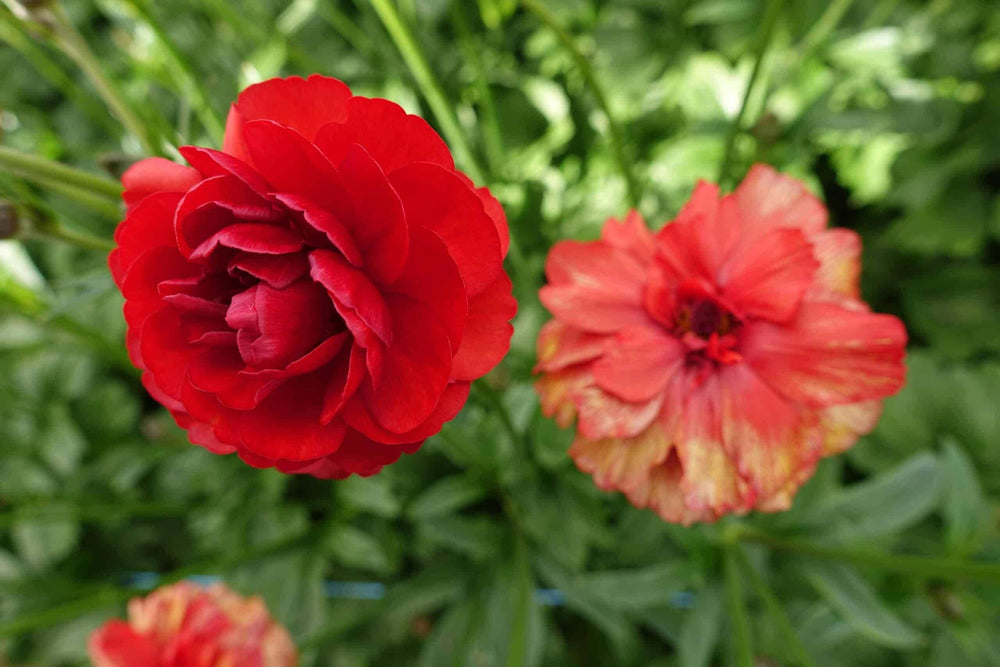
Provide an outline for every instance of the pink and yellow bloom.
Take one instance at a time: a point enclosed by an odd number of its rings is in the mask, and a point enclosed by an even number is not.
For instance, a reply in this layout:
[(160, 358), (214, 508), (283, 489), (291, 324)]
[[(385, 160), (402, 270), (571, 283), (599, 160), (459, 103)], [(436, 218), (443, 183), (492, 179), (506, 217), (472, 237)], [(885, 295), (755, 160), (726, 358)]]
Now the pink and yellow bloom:
[(896, 317), (871, 312), (859, 295), (861, 241), (855, 232), (828, 228), (826, 207), (797, 181), (757, 164), (732, 194), (721, 197), (717, 186), (701, 181), (675, 221), (653, 234), (637, 213), (606, 223), (599, 241), (563, 241), (554, 246), (545, 264), (549, 284), (540, 290), (541, 301), (555, 315), (538, 336), (538, 388), (544, 412), (565, 428), (576, 418), (578, 436), (569, 452), (580, 469), (591, 474), (600, 489), (623, 491), (634, 505), (653, 509), (668, 522), (712, 521), (725, 514), (788, 509), (795, 493), (823, 457), (842, 452), (875, 426), (883, 399), (899, 390), (904, 382), (905, 328)]
[(298, 664), (297, 653), (286, 630), (273, 621), (260, 597), (243, 598), (219, 583), (204, 589), (189, 582), (180, 582), (157, 590), (145, 598), (135, 598), (128, 603), (128, 621), (114, 619), (90, 635), (89, 652), (95, 667), (294, 667)]

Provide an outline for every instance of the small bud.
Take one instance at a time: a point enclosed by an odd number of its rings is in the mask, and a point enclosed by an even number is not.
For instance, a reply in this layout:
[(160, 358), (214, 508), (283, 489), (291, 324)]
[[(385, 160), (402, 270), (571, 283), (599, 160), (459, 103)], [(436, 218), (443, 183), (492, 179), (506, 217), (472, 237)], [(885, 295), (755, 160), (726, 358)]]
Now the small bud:
[(763, 146), (768, 147), (772, 146), (781, 138), (783, 131), (779, 118), (773, 113), (769, 111), (763, 114), (751, 129), (751, 133)]
[(19, 229), (18, 218), (19, 218), (17, 210), (13, 204), (4, 201), (0, 201), (0, 239), (8, 239), (14, 237), (17, 233)]

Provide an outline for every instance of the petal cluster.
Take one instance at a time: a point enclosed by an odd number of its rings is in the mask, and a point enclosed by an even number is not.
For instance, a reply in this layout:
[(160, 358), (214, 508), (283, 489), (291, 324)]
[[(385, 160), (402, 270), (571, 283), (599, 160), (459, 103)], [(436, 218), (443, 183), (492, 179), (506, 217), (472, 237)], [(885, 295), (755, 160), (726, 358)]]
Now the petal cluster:
[(593, 475), (598, 487), (623, 491), (636, 506), (652, 508), (669, 522), (711, 521), (725, 514), (786, 509), (799, 486), (810, 477), (819, 459), (842, 451), (875, 426), (883, 398), (898, 391), (904, 382), (905, 329), (896, 317), (872, 313), (859, 297), (861, 239), (851, 230), (827, 228), (827, 210), (799, 182), (757, 164), (732, 194), (721, 197), (717, 186), (701, 182), (677, 218), (657, 233), (651, 233), (637, 213), (607, 222), (598, 242), (563, 241), (554, 246), (545, 264), (548, 281), (539, 296), (554, 316), (538, 338), (538, 388), (544, 412), (566, 427), (576, 418), (578, 436), (569, 452), (580, 469)]
[(295, 667), (298, 663), (297, 652), (286, 630), (274, 622), (261, 599), (257, 597), (243, 598), (219, 583), (203, 589), (187, 581), (157, 589), (146, 598), (134, 598), (128, 604), (128, 621), (111, 620), (91, 634), (88, 646), (90, 657), (96, 667)]
[(446, 145), (426, 122), (389, 101), (354, 96), (340, 80), (314, 76), (272, 80), (247, 88), (231, 108), (222, 151), (190, 146), (179, 149), (190, 167), (153, 157), (136, 164), (123, 177), (128, 215), (118, 229), (109, 267), (126, 300), (127, 346), (149, 392), (169, 410), (195, 443), (218, 453), (235, 453), (251, 465), (328, 478), (372, 474), (418, 447), (464, 406), (471, 381), (488, 372), (507, 352), (516, 305), (502, 263), (510, 241), (504, 212), (495, 198), (456, 169)]

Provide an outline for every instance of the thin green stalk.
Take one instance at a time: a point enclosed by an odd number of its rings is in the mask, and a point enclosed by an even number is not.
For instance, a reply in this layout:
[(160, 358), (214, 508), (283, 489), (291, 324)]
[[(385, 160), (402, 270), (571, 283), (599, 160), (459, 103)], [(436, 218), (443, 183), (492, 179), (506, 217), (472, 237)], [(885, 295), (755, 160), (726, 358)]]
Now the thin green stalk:
[(0, 39), (22, 54), (40, 74), (62, 92), (73, 103), (74, 107), (82, 110), (89, 117), (111, 133), (120, 132), (120, 126), (108, 115), (104, 106), (63, 71), (59, 64), (24, 32), (23, 24), (7, 12), (0, 10)]
[(474, 82), (481, 110), (481, 122), (483, 134), (483, 140), (491, 181), (501, 172), (505, 163), (502, 134), (485, 64), (482, 57), (481, 46), (474, 37), (465, 16), (465, 6), (459, 2), (451, 2), (452, 19), (459, 37), (460, 46), (467, 61), (474, 71)]
[[(80, 616), (91, 611), (123, 603), (135, 595), (136, 591), (125, 588), (118, 588), (109, 585), (98, 592), (80, 599), (37, 612), (25, 614), (0, 623), (0, 638), (16, 636), (43, 629)], [(164, 585), (184, 579), (196, 574), (209, 574), (221, 572), (292, 549), (305, 543), (308, 536), (298, 536), (246, 551), (234, 556), (205, 561), (180, 568), (161, 578), (161, 583)]]
[(210, 102), (191, 66), (169, 38), (151, 12), (145, 0), (123, 0), (150, 29), (163, 48), (167, 58), (167, 68), (175, 82), (191, 104), (194, 111), (205, 128), (216, 142), (221, 145), (224, 129), (223, 121)]
[(48, 159), (0, 146), (0, 171), (5, 171), (43, 185), (59, 184), (73, 186), (118, 203), (121, 197), (122, 187), (118, 182), (109, 178), (64, 165)]
[(737, 667), (754, 667), (754, 658), (750, 635), (749, 621), (744, 602), (744, 593), (737, 560), (736, 551), (740, 548), (738, 544), (727, 544), (724, 551), (725, 587), (732, 633), (733, 645), (735, 653), (735, 660)]
[(819, 559), (848, 562), (856, 566), (867, 567), (924, 578), (976, 581), (1000, 584), (1000, 562), (972, 562), (951, 557), (930, 557), (899, 554), (856, 548), (821, 545), (801, 540), (780, 538), (756, 532), (741, 532), (739, 539), (764, 545), (773, 548)]
[(317, 12), (353, 49), (369, 58), (377, 57), (377, 51), (370, 37), (342, 11), (333, 2), (320, 2), (317, 7)]
[(434, 114), (448, 143), (455, 152), (459, 164), (477, 184), (484, 184), (484, 175), (460, 127), (452, 106), (430, 68), (420, 47), (399, 15), (391, 0), (369, 0), (372, 6), (392, 39)]
[(627, 186), (630, 203), (633, 207), (638, 206), (641, 196), (640, 189), (625, 147), (624, 134), (612, 111), (606, 95), (598, 80), (591, 64), (579, 49), (573, 37), (558, 21), (554, 15), (537, 0), (521, 0), (521, 4), (532, 13), (554, 33), (559, 41), (572, 57), (581, 73), (587, 86), (591, 91), (607, 119), (610, 139), (615, 158)]
[(484, 380), (478, 380), (472, 383), (472, 390), (478, 395), (482, 401), (492, 408), (500, 419), (503, 427), (512, 440), (515, 447), (520, 447), (523, 439), (522, 433), (521, 435), (515, 426), (507, 408), (503, 403), (496, 391)]
[(112, 241), (69, 228), (51, 219), (36, 220), (30, 228), (32, 233), (36, 235), (65, 242), (84, 249), (107, 253), (114, 249), (115, 245)]
[(741, 106), (737, 115), (730, 126), (725, 142), (724, 155), (719, 171), (718, 182), (720, 186), (726, 180), (733, 156), (735, 141), (741, 129), (742, 122), (747, 110), (748, 104), (762, 68), (762, 65), (783, 5), (783, 0), (769, 0), (765, 10), (765, 14), (757, 38), (755, 49), (755, 63), (742, 100)]
[(746, 556), (742, 549), (738, 549), (737, 553), (741, 565), (758, 597), (763, 601), (766, 608), (790, 653), (795, 665), (799, 667), (815, 667), (815, 662), (810, 655), (796, 632), (776, 595)]
[(853, 4), (854, 0), (833, 0), (804, 37), (798, 48), (799, 53), (808, 53), (823, 42), (836, 27)]
[(866, 30), (882, 25), (887, 18), (892, 14), (900, 0), (881, 0), (874, 8), (862, 24), (861, 29)]
[(76, 29), (59, 3), (53, 3), (45, 14), (52, 19), (48, 26), (51, 36), (67, 55), (77, 64), (105, 102), (127, 130), (137, 138), (149, 154), (161, 154), (157, 140), (142, 121), (126, 103), (119, 92), (105, 75), (98, 59), (82, 36)]
[(52, 181), (46, 183), (44, 187), (48, 191), (65, 197), (83, 205), (87, 208), (110, 219), (118, 221), (122, 219), (123, 211), (120, 204), (111, 201), (103, 196), (93, 194), (93, 192), (60, 182)]

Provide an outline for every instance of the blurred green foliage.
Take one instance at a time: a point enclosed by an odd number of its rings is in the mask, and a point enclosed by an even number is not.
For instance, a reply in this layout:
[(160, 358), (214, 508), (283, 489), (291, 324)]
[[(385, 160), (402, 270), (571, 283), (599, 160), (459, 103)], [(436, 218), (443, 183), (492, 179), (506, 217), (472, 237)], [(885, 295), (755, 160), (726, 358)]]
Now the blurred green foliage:
[[(350, 667), (393, 665), (650, 665), (655, 667), (735, 664), (740, 649), (719, 546), (736, 523), (802, 544), (876, 552), (999, 561), (1000, 407), (1000, 4), (986, 0), (804, 0), (785, 3), (737, 138), (731, 175), (739, 178), (753, 161), (766, 161), (805, 180), (827, 200), (834, 224), (856, 229), (865, 239), (864, 295), (874, 309), (900, 315), (912, 334), (908, 387), (887, 403), (879, 428), (844, 456), (824, 462), (788, 512), (684, 530), (596, 489), (564, 454), (572, 437), (541, 416), (530, 384), (535, 335), (546, 317), (536, 298), (546, 250), (558, 238), (594, 238), (605, 218), (627, 211), (627, 189), (598, 99), (556, 33), (514, 0), (399, 0), (393, 4), (423, 51), (495, 193), (503, 200), (518, 247), (511, 267), (520, 304), (512, 353), (455, 420), (421, 450), (372, 478), (332, 483), (259, 470), (191, 446), (120, 360), (121, 304), (100, 254), (34, 238), (0, 247), (0, 665), (82, 665), (87, 633), (120, 608), (123, 574), (139, 571), (221, 574), (242, 593), (260, 593), (303, 648), (304, 665)], [(70, 18), (143, 124), (169, 143), (218, 144), (214, 123), (243, 86), (268, 77), (316, 72), (341, 78), (357, 93), (391, 98), (440, 127), (407, 63), (368, 2), (339, 0), (96, 0), (65, 3)], [(754, 0), (553, 0), (543, 3), (588, 61), (626, 138), (622, 147), (642, 192), (639, 208), (656, 227), (674, 215), (699, 178), (716, 180), (729, 129), (741, 106), (765, 3)], [(954, 667), (1000, 665), (1000, 587), (863, 567), (865, 561), (819, 559), (797, 548), (737, 546), (749, 632), (758, 665)], [(5, 146), (115, 175), (141, 153), (70, 59), (0, 6), (0, 128)], [(0, 172), (0, 196), (80, 230), (107, 237), (117, 220)], [(385, 600), (327, 598), (327, 580), (383, 582)], [(493, 406), (499, 399), (511, 418), (504, 424)]]

